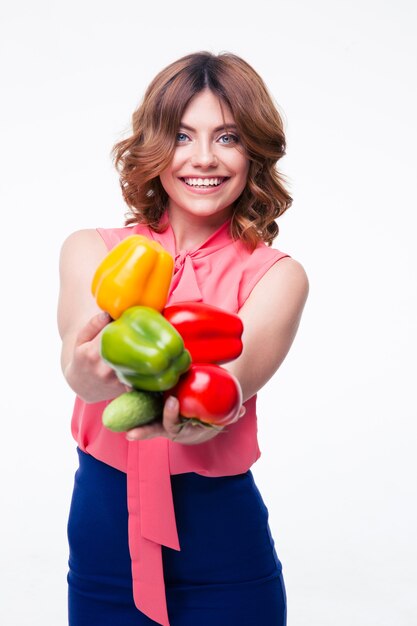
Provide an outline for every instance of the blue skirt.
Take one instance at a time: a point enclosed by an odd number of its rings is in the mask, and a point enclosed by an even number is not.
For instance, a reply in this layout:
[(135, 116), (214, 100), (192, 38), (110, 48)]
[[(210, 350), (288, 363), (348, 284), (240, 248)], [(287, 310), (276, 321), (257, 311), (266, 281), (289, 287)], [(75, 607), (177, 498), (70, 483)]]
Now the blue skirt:
[[(286, 626), (286, 596), (281, 564), (276, 554), (268, 523), (268, 511), (254, 482), (253, 474), (249, 471), (241, 475), (215, 478), (189, 473), (171, 476), (174, 504), (181, 551), (162, 547), (168, 611), (171, 626)], [(79, 466), (76, 472), (68, 525), (69, 553), (69, 626), (156, 626), (155, 622), (140, 612), (134, 605), (132, 592), (131, 565), (128, 546), (128, 519), (125, 474), (78, 450)]]

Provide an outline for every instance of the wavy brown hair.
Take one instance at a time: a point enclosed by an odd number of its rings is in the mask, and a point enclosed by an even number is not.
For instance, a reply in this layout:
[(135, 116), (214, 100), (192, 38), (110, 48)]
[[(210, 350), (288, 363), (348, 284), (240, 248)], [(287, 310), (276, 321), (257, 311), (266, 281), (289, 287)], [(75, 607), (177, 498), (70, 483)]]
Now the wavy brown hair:
[(291, 206), (292, 199), (284, 185), (284, 176), (277, 171), (276, 164), (285, 154), (286, 144), (282, 119), (262, 79), (246, 61), (230, 52), (216, 55), (206, 51), (201, 51), (183, 57), (167, 66), (151, 82), (140, 105), (132, 116), (132, 135), (114, 145), (112, 152), (116, 168), (119, 172), (122, 192), (129, 209), (125, 224), (142, 223), (157, 231), (161, 231), (160, 220), (169, 199), (158, 176), (171, 163), (176, 145), (176, 137), (184, 111), (192, 97), (208, 87), (230, 109), (238, 129), (239, 139), (250, 161), (246, 187), (234, 204), (231, 225), (231, 234), (236, 239), (241, 239), (253, 250), (261, 240), (271, 245), (279, 230), (275, 220)]

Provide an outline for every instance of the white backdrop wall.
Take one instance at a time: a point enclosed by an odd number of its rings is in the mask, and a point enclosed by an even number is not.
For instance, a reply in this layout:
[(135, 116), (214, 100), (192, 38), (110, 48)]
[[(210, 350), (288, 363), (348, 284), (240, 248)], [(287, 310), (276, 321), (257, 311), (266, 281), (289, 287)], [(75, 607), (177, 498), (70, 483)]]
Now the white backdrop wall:
[(259, 435), (263, 456), (252, 469), (270, 513), (270, 524), (286, 579), (290, 626), (410, 626), (417, 623), (416, 462), (415, 341), (416, 297), (415, 282), (416, 144), (416, 4), (410, 0), (291, 1), (213, 2), (204, 5), (184, 0), (170, 4), (93, 0), (65, 2), (19, 0), (1, 4), (1, 153), (2, 389), (0, 623), (9, 626), (53, 626), (66, 623), (66, 523), (77, 456), (69, 428), (73, 397), (60, 372), (56, 311), (59, 251), (64, 238), (77, 228), (122, 226), (125, 209), (109, 154), (112, 146), (127, 130), (132, 112), (154, 74), (180, 56), (197, 50), (230, 51), (243, 56), (263, 76), (285, 119), (289, 150), (282, 164), (295, 200), (293, 206), (280, 220), (280, 234), (274, 245), (302, 262), (310, 278), (310, 294), (297, 338), (286, 361), (259, 396)]

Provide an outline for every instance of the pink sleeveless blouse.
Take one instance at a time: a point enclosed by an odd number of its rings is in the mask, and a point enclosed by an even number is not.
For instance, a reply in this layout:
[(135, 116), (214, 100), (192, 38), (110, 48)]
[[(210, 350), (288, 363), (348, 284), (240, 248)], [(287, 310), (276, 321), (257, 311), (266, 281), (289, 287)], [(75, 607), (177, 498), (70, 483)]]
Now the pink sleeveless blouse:
[[(101, 416), (106, 402), (88, 404), (76, 397), (71, 426), (72, 434), (81, 450), (127, 474), (127, 482), (129, 547), (131, 556), (134, 599), (138, 609), (162, 626), (169, 626), (165, 592), (161, 545), (180, 551), (173, 504), (170, 475), (191, 472), (211, 477), (233, 475), (246, 472), (260, 456), (257, 438), (256, 395), (245, 403), (246, 413), (238, 422), (228, 427), (222, 435), (202, 444), (191, 446), (183, 445), (161, 437), (142, 441), (127, 441), (123, 433), (112, 433), (102, 425)], [(200, 246), (176, 253), (174, 232), (170, 226), (162, 233), (156, 233), (144, 225), (111, 229), (97, 229), (109, 249), (130, 234), (141, 234), (159, 242), (175, 258), (175, 267), (167, 305), (183, 301), (200, 301), (220, 307), (232, 313), (237, 313), (265, 272), (280, 259), (289, 255), (260, 243), (252, 253), (239, 241), (233, 241), (229, 233), (230, 219)]]

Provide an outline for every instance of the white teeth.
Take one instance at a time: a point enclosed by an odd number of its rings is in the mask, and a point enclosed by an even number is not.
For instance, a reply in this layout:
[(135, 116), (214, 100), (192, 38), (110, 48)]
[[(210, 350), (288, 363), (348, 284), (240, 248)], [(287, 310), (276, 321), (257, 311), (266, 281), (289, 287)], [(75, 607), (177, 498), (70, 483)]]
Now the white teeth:
[(188, 185), (195, 186), (201, 186), (205, 187), (212, 186), (217, 186), (223, 182), (224, 178), (208, 178), (204, 179), (200, 178), (184, 178), (184, 180)]

